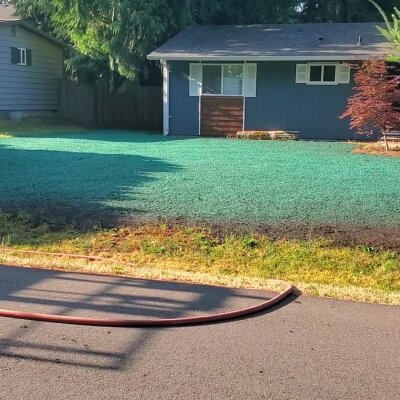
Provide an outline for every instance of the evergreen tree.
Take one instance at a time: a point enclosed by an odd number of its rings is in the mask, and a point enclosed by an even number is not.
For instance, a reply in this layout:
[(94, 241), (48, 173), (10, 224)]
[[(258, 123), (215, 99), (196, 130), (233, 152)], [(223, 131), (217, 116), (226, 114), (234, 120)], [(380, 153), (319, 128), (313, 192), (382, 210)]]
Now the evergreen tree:
[[(378, 11), (371, 3), (366, 0), (307, 0), (299, 3), (299, 10), (300, 22), (354, 22), (377, 21), (381, 19)], [(399, 2), (395, 0), (378, 0), (378, 2), (384, 11), (392, 10), (394, 6)]]

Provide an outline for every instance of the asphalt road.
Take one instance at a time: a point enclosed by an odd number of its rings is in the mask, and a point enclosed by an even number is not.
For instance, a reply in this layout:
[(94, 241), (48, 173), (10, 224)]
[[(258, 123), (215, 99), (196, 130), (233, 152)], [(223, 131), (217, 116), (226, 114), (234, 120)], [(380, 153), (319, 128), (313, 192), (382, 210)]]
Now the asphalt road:
[[(161, 329), (132, 329), (84, 327), (34, 322), (0, 318), (0, 399), (108, 399), (346, 399), (400, 399), (400, 308), (305, 297), (292, 298), (270, 312), (233, 322), (193, 327)], [(260, 292), (117, 278), (111, 278), (7, 267), (0, 267), (0, 308), (89, 316), (175, 317), (228, 310), (260, 302), (266, 295)]]

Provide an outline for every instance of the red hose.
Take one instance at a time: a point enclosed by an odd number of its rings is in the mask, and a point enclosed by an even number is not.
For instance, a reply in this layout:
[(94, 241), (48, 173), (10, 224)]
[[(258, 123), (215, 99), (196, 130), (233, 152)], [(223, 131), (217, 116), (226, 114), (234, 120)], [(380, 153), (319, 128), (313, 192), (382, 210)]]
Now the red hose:
[[(31, 320), (46, 322), (70, 324), (80, 325), (114, 327), (172, 327), (201, 324), (229, 320), (246, 316), (263, 311), (275, 305), (284, 299), (292, 293), (295, 288), (287, 282), (279, 281), (285, 284), (286, 289), (274, 297), (260, 304), (234, 311), (220, 313), (216, 314), (188, 317), (164, 319), (111, 319), (63, 316), (49, 314), (25, 312), (4, 309), (0, 309), (0, 317), (14, 318), (18, 319)], [(7, 249), (3, 248), (1, 250), (12, 252), (19, 252), (55, 256), (61, 256), (111, 262), (116, 260), (109, 259), (97, 256), (87, 256), (74, 254), (60, 253), (51, 253), (36, 251)], [(96, 274), (94, 275), (111, 276), (103, 274)]]

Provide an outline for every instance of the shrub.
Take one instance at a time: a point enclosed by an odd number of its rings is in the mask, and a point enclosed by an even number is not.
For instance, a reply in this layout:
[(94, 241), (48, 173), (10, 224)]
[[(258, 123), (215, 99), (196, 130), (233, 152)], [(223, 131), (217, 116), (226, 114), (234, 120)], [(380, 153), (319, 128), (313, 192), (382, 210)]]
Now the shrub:
[(383, 60), (377, 59), (371, 59), (364, 62), (359, 68), (354, 77), (356, 85), (355, 90), (355, 94), (350, 97), (345, 111), (339, 118), (350, 117), (350, 126), (360, 134), (365, 135), (370, 135), (378, 130), (382, 132), (385, 142), (386, 151), (388, 151), (388, 147), (386, 139), (386, 131), (392, 129), (397, 129), (400, 125), (400, 113), (394, 109), (394, 103), (398, 95), (398, 76), (389, 76), (387, 63)]

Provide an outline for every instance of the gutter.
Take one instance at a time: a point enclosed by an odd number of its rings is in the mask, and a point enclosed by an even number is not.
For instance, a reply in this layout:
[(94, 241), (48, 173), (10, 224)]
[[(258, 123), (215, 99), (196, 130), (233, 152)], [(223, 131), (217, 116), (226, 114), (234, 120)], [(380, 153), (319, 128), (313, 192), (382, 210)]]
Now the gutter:
[(150, 60), (181, 61), (191, 61), (195, 62), (204, 61), (245, 61), (249, 62), (262, 61), (351, 61), (366, 60), (372, 57), (385, 57), (387, 54), (371, 55), (373, 54), (351, 55), (310, 56), (199, 56), (194, 55), (186, 56), (169, 56), (165, 54), (155, 54), (151, 53), (146, 58)]

